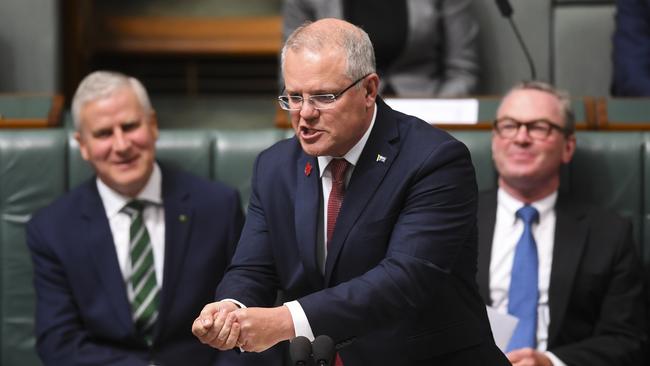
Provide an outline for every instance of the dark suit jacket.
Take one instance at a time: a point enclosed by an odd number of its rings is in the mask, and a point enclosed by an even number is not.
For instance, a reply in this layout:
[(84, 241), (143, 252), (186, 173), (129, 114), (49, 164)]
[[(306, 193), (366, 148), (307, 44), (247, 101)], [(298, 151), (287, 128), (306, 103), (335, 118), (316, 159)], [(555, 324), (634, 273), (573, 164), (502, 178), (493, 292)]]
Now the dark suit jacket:
[[(560, 194), (556, 206), (556, 227), (549, 292), (550, 323), (548, 331), (548, 349), (568, 365), (641, 365), (645, 318), (644, 311), (643, 282), (640, 262), (633, 244), (631, 223), (608, 211), (577, 203)], [(496, 190), (479, 194), (479, 260), (478, 281), (481, 293), (487, 304), (491, 304), (489, 292), (489, 266), (497, 205)]]
[(613, 61), (614, 65), (613, 76), (613, 94), (621, 96), (650, 96), (650, 0), (617, 0), (616, 27), (613, 39)]
[[(216, 359), (238, 358), (234, 351), (222, 354), (200, 343), (191, 333), (192, 322), (205, 304), (213, 301), (215, 289), (231, 257), (243, 223), (243, 217), (237, 192), (230, 187), (162, 168), (162, 196), (165, 213), (165, 264), (160, 309), (153, 344), (150, 349), (136, 338), (125, 283), (120, 270), (108, 221), (94, 179), (89, 180), (35, 215), (27, 227), (28, 244), (33, 258), (37, 299), (36, 329), (38, 353), (46, 365), (149, 365), (152, 361), (158, 365), (209, 365)], [(184, 214), (187, 220), (179, 219)], [(238, 363), (223, 362), (227, 365)]]
[(273, 304), (276, 288), (282, 288), (286, 299), (299, 301), (316, 336), (323, 334), (331, 336), (339, 346), (345, 346), (340, 353), (346, 366), (389, 365), (506, 365), (507, 361), (494, 344), (486, 317), (486, 313), (475, 283), (476, 261), (476, 186), (474, 173), (467, 148), (448, 134), (412, 117), (393, 111), (378, 99), (378, 111), (374, 127), (351, 177), (329, 249), (324, 276), (317, 265), (317, 233), (321, 208), (321, 185), (316, 158), (304, 154), (298, 141), (294, 138), (283, 141), (262, 152), (255, 162), (251, 198), (246, 222), (233, 262), (217, 291), (217, 298), (234, 298), (250, 306), (268, 306)]

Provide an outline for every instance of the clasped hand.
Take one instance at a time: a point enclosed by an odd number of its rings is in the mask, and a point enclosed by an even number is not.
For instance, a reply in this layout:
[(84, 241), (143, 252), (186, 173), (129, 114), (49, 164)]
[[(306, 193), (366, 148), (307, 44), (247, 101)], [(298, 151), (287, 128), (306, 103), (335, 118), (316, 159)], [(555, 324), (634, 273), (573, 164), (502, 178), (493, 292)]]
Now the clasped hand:
[(281, 341), (291, 339), (295, 333), (290, 313), (286, 306), (270, 308), (239, 308), (235, 303), (228, 301), (222, 301), (207, 304), (193, 323), (191, 332), (203, 343), (209, 345), (220, 350), (228, 350), (238, 347), (248, 352), (261, 352), (271, 347)]

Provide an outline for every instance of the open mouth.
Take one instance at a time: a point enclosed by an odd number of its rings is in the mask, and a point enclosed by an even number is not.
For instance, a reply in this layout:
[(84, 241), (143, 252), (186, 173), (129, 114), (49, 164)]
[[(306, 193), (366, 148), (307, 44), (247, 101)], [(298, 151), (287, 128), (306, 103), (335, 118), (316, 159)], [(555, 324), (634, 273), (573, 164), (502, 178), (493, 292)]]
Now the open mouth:
[(300, 137), (307, 140), (315, 139), (319, 137), (323, 132), (320, 130), (309, 128), (307, 127), (301, 126), (299, 130)]

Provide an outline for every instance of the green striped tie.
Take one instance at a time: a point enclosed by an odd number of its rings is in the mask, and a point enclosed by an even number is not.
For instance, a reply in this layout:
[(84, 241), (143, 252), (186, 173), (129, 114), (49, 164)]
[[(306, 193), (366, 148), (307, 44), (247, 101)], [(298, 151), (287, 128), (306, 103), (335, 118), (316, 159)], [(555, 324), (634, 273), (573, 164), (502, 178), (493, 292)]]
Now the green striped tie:
[(126, 205), (123, 210), (131, 217), (130, 236), (131, 275), (130, 280), (133, 291), (133, 298), (131, 304), (133, 320), (137, 331), (144, 339), (149, 344), (151, 344), (154, 325), (157, 319), (158, 314), (159, 290), (156, 279), (154, 263), (153, 250), (148, 232), (144, 223), (142, 214), (145, 204), (143, 201), (133, 200)]

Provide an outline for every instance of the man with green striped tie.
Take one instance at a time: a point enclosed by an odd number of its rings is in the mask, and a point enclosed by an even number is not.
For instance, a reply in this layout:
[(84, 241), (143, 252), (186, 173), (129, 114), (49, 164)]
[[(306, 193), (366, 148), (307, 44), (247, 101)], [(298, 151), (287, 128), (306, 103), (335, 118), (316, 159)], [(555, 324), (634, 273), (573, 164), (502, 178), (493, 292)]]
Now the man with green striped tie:
[(90, 74), (82, 81), (73, 99), (72, 108), (76, 131), (75, 136), (82, 156), (93, 168), (96, 175), (36, 214), (27, 227), (28, 244), (33, 258), (37, 299), (36, 329), (38, 353), (45, 365), (215, 365), (274, 364), (258, 355), (239, 355), (235, 351), (220, 352), (201, 344), (190, 332), (192, 321), (205, 303), (213, 300), (215, 289), (229, 263), (241, 230), (243, 216), (238, 193), (232, 188), (173, 169), (155, 160), (155, 145), (158, 135), (156, 118), (145, 89), (138, 80), (119, 73), (101, 71)]

